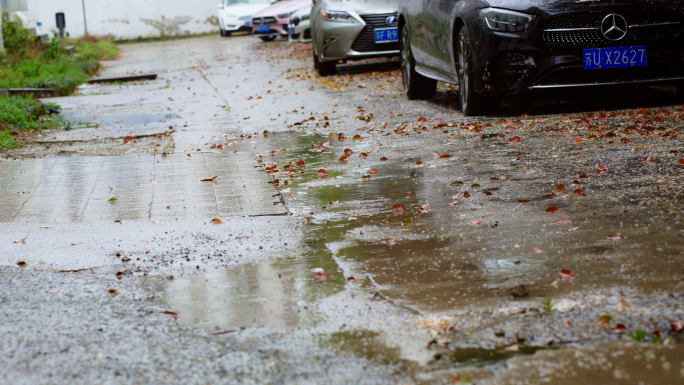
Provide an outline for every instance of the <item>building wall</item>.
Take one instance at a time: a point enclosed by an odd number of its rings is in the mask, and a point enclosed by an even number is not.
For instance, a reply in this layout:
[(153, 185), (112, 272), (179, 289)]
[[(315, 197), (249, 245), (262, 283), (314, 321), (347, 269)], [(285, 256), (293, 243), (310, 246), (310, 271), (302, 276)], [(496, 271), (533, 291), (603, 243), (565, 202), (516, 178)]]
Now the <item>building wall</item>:
[[(66, 31), (72, 37), (80, 37), (86, 33), (86, 25), (88, 34), (98, 36), (110, 36), (117, 40), (171, 36), (178, 36), (218, 31), (218, 26), (216, 17), (218, 0), (57, 0), (26, 0), (28, 10), (22, 13), (29, 19), (29, 27), (35, 27), (36, 22), (42, 22), (42, 32), (48, 32), (51, 36), (57, 33), (55, 14), (64, 11), (66, 22)], [(84, 24), (84, 5), (86, 18)]]

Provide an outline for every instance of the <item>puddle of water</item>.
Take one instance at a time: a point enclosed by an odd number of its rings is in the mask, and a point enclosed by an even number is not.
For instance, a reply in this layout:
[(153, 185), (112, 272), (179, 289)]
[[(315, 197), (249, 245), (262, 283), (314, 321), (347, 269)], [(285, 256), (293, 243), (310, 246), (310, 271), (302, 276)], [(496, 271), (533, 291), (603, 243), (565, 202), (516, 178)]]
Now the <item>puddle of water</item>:
[(400, 349), (386, 346), (379, 337), (378, 333), (370, 331), (358, 330), (353, 331), (339, 331), (326, 336), (320, 340), (321, 345), (338, 351), (363, 357), (373, 362), (384, 365), (391, 365), (407, 369), (415, 366), (415, 364), (408, 363), (400, 358)]

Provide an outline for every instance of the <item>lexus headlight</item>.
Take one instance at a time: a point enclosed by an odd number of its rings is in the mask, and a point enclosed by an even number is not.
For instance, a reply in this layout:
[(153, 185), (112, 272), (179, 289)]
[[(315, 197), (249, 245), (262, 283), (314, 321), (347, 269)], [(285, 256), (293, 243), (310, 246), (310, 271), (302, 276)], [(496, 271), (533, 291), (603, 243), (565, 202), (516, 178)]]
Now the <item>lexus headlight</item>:
[(291, 13), (286, 13), (277, 15), (278, 18), (281, 19), (289, 18), (294, 12), (289, 12)]
[(496, 31), (509, 32), (522, 32), (529, 28), (534, 20), (535, 16), (507, 10), (494, 8), (484, 8), (479, 11), (479, 18), (483, 26), (488, 29)]
[(324, 20), (342, 22), (347, 22), (349, 21), (347, 20), (351, 18), (351, 15), (345, 12), (339, 11), (331, 11), (323, 10), (322, 9), (321, 14)]

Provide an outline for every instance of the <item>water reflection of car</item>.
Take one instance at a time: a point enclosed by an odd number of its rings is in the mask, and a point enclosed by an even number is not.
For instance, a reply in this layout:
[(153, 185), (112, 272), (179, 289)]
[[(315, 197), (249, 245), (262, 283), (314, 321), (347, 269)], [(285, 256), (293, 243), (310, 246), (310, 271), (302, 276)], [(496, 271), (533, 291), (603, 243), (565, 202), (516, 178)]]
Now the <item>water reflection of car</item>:
[(252, 18), (252, 35), (258, 37), (264, 41), (271, 41), (279, 36), (288, 37), (288, 25), (292, 14), (301, 9), (311, 6), (312, 0), (282, 0), (261, 11), (254, 14)]
[(398, 0), (316, 0), (312, 9), (310, 22), (312, 31), (314, 65), (320, 76), (329, 75), (336, 73), (336, 64), (341, 61), (364, 59), (374, 57), (393, 56), (399, 53), (398, 41), (397, 16)]
[(647, 84), (677, 84), (679, 93), (684, 93), (684, 14), (681, 0), (580, 1), (574, 0), (453, 0), (402, 0), (399, 9), (400, 48), (402, 55), (402, 75), (405, 91), (409, 99), (431, 98), (435, 93), (437, 81), (458, 84), (462, 111), (466, 115), (480, 114), (498, 105), (501, 97), (532, 90), (577, 90), (590, 93), (592, 87), (603, 86)]
[(230, 36), (233, 32), (242, 31), (251, 31), (251, 19), (253, 14), (262, 10), (270, 6), (270, 0), (223, 0), (218, 6), (218, 19), (221, 36)]
[(311, 41), (310, 17), (311, 7), (307, 7), (296, 12), (291, 16), (289, 25), (288, 26), (288, 38), (290, 42), (297, 42), (306, 43)]

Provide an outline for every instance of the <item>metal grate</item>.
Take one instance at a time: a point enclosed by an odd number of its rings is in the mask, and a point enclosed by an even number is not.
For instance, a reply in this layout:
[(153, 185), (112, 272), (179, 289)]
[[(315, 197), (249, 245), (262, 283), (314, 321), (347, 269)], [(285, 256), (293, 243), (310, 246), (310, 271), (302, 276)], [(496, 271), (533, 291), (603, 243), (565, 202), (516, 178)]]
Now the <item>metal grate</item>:
[(542, 32), (543, 41), (546, 43), (562, 45), (585, 45), (589, 46), (600, 45), (608, 42), (599, 30), (602, 21), (608, 13), (615, 13), (623, 16), (630, 27), (624, 39), (619, 42), (623, 44), (637, 44), (655, 41), (667, 41), (679, 39), (684, 36), (684, 23), (680, 14), (667, 9), (633, 9), (624, 10), (582, 13), (577, 13), (557, 16), (551, 19)]
[(274, 23), (276, 22), (276, 18), (272, 17), (263, 17), (259, 18), (256, 18), (252, 19), (252, 24), (255, 25), (264, 25)]
[(397, 42), (376, 44), (375, 42), (374, 29), (379, 28), (386, 28), (388, 27), (384, 20), (391, 16), (397, 16), (393, 13), (391, 14), (361, 15), (360, 16), (366, 24), (366, 25), (352, 45), (352, 50), (359, 52), (371, 52), (394, 51), (399, 50), (399, 43)]

